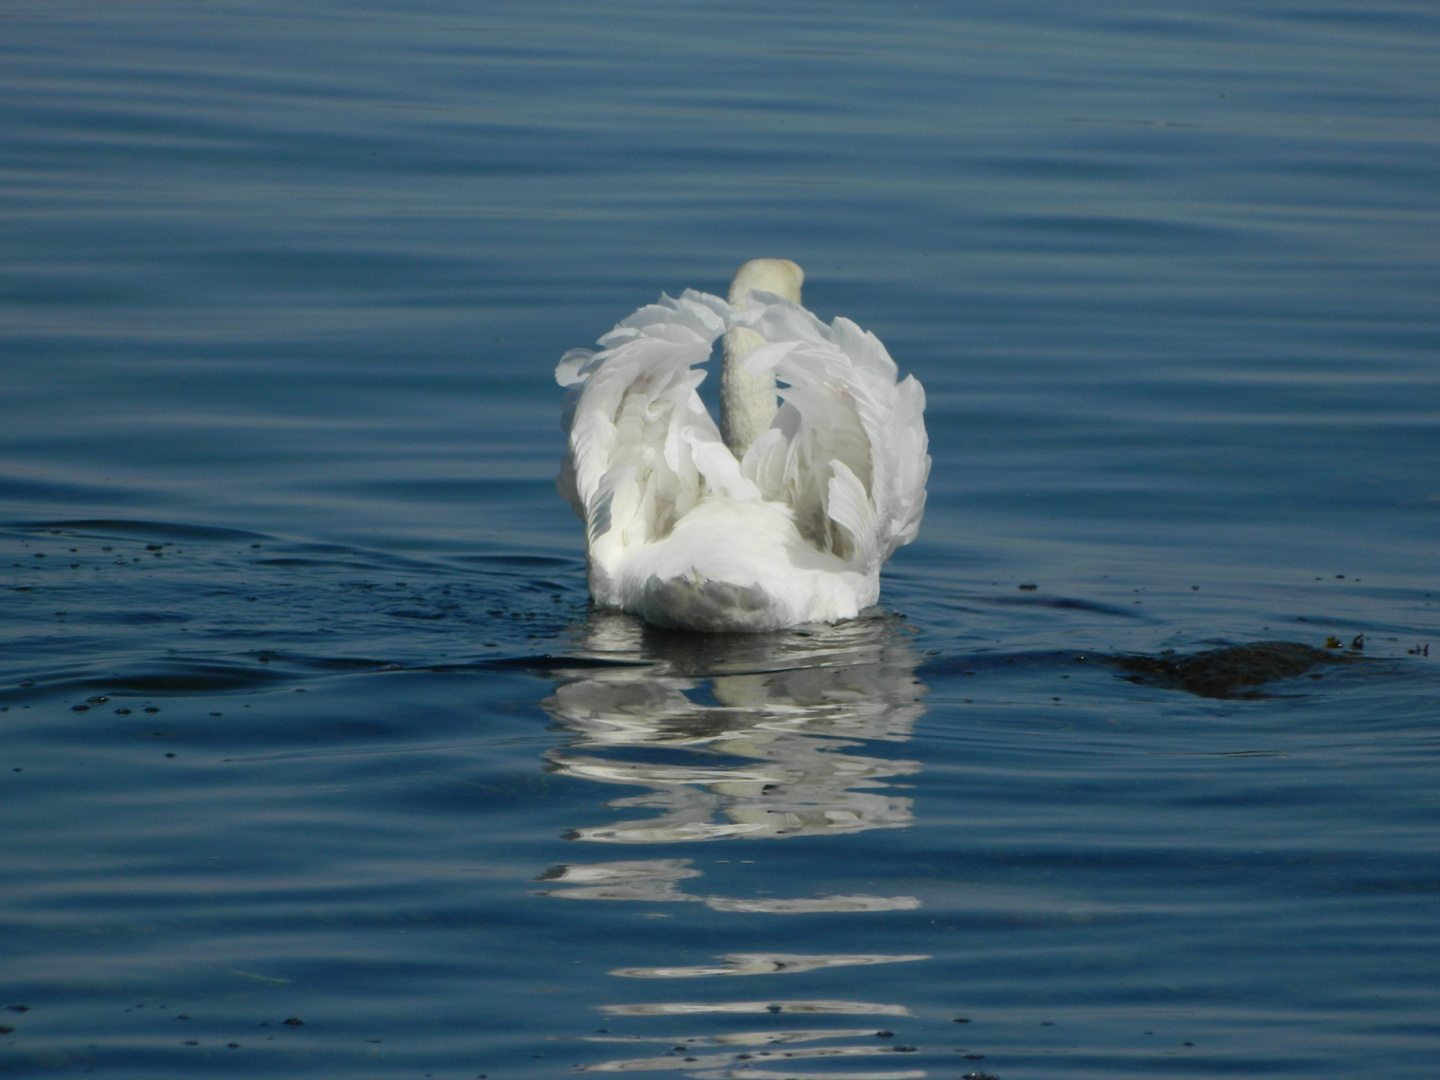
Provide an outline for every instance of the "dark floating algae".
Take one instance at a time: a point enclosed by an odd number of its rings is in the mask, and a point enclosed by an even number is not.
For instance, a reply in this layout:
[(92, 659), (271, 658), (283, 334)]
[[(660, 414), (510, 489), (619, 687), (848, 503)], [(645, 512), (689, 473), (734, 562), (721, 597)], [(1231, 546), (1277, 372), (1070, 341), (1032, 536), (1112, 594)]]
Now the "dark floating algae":
[(1209, 650), (1189, 655), (1163, 654), (1159, 656), (1135, 655), (1116, 657), (1112, 662), (1128, 673), (1127, 681), (1152, 684), (1211, 698), (1264, 697), (1254, 689), (1272, 681), (1305, 675), (1320, 666), (1363, 662), (1365, 658), (1356, 654), (1361, 646), (1352, 643), (1353, 652), (1336, 652), (1333, 648), (1319, 649), (1300, 643), (1280, 641), (1269, 641)]

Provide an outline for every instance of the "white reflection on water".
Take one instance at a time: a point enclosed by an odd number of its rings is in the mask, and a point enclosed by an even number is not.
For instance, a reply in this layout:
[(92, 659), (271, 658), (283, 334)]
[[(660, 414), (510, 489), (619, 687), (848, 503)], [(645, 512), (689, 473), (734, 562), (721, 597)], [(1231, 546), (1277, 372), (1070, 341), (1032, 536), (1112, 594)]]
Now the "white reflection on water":
[(573, 887), (544, 890), (537, 894), (570, 899), (661, 902), (670, 901), (698, 901), (703, 898), (680, 891), (674, 883), (680, 880), (703, 876), (703, 872), (690, 867), (691, 859), (668, 859), (660, 860), (621, 861), (589, 864), (565, 864), (548, 870), (539, 880), (563, 883)]
[[(900, 1048), (883, 1046), (828, 1047), (778, 1051), (757, 1051), (752, 1054), (735, 1055), (731, 1054), (693, 1055), (679, 1059), (690, 1068), (731, 1065), (736, 1059), (763, 1064), (778, 1064), (785, 1061), (830, 1058), (883, 1057), (909, 1052)], [(626, 1072), (676, 1069), (678, 1061), (673, 1055), (610, 1061), (582, 1068), (586, 1072)], [(924, 1077), (925, 1071), (907, 1071), (903, 1073), (846, 1073), (802, 1074), (787, 1070), (773, 1075), (795, 1080), (804, 1075), (828, 1077), (843, 1076), (851, 1080), (860, 1077), (893, 1076)], [(746, 1066), (741, 1067), (746, 1071), (734, 1073), (748, 1078), (763, 1075)], [(728, 1071), (706, 1074), (710, 1076), (729, 1076), (733, 1074)]]
[[(896, 621), (882, 617), (776, 635), (722, 636), (662, 634), (627, 616), (593, 615), (578, 653), (591, 663), (577, 663), (543, 707), (572, 737), (545, 755), (546, 768), (573, 778), (648, 789), (607, 803), (612, 808), (658, 810), (651, 817), (572, 829), (570, 840), (608, 844), (643, 844), (842, 835), (912, 823), (912, 799), (887, 792), (891, 778), (917, 773), (917, 762), (862, 753), (866, 745), (909, 740), (927, 690), (914, 673), (920, 661)], [(688, 858), (562, 863), (542, 874), (543, 896), (575, 900), (703, 903), (713, 910), (748, 915), (804, 915), (914, 910), (918, 898), (857, 893), (801, 897), (736, 897), (711, 894), (695, 886), (704, 875)], [(814, 954), (735, 952), (708, 964), (647, 964), (613, 969), (614, 977), (659, 980), (789, 974), (927, 960), (927, 955), (866, 953)], [(763, 1076), (756, 1066), (795, 1059), (872, 1057), (906, 1052), (904, 1047), (834, 1045), (793, 1050), (627, 1058), (587, 1066), (589, 1072), (684, 1070), (695, 1077)], [(828, 1000), (713, 1002), (673, 1002), (600, 1006), (610, 1015), (655, 1016), (736, 1013), (908, 1016), (904, 1005)], [(677, 1041), (742, 1048), (811, 1040), (875, 1036), (878, 1032), (840, 1029), (828, 1032), (748, 1031)], [(924, 1070), (845, 1073), (850, 1078), (923, 1077)], [(785, 1071), (786, 1077), (841, 1075)]]
[(676, 887), (675, 881), (702, 876), (702, 871), (689, 868), (690, 859), (669, 859), (583, 864), (566, 864), (550, 869), (540, 880), (564, 883), (573, 887), (544, 890), (537, 894), (571, 899), (663, 902), (682, 901), (702, 902), (713, 909), (723, 911), (782, 914), (801, 914), (818, 912), (910, 910), (921, 906), (918, 898), (907, 896), (885, 897), (860, 894), (788, 899), (705, 896), (687, 893)]
[(798, 1043), (823, 1039), (873, 1037), (880, 1033), (878, 1029), (843, 1029), (783, 1030), (760, 1032), (725, 1033), (714, 1035), (686, 1036), (666, 1036), (662, 1038), (647, 1039), (638, 1037), (586, 1036), (582, 1041), (595, 1042), (617, 1042), (632, 1043), (648, 1041), (691, 1046), (755, 1046)]
[(917, 898), (908, 896), (882, 897), (860, 894), (830, 896), (811, 899), (802, 898), (790, 899), (739, 899), (719, 897), (707, 897), (704, 902), (713, 909), (725, 911), (782, 914), (800, 914), (816, 912), (843, 912), (911, 910), (922, 906)]
[(852, 954), (812, 955), (769, 953), (746, 953), (721, 956), (722, 964), (684, 967), (640, 967), (615, 969), (611, 975), (638, 978), (684, 978), (718, 976), (741, 976), (771, 974), (797, 974), (826, 968), (870, 965), (931, 959), (928, 955), (913, 954), (905, 955)]
[[(907, 1017), (913, 1015), (909, 1009), (901, 1005), (837, 1000), (772, 1000), (759, 1001), (631, 1003), (599, 1006), (600, 1010), (610, 1015), (621, 1016), (665, 1016), (719, 1014), (727, 1015), (750, 1014), (875, 1015)], [(766, 1033), (752, 1033), (760, 1037)], [(837, 1037), (845, 1033), (837, 1032)]]
[[(660, 1042), (690, 1049), (699, 1046), (733, 1046), (746, 1047), (792, 1045), (797, 1043), (852, 1038), (870, 1038), (886, 1034), (878, 1029), (818, 1029), (730, 1033), (711, 1036), (669, 1036), (659, 1039), (624, 1038), (605, 1036), (586, 1036), (583, 1041), (615, 1043)], [(592, 1072), (618, 1072), (675, 1069), (676, 1061), (674, 1055), (618, 1060), (600, 1063), (581, 1070)], [(801, 1076), (843, 1076), (851, 1080), (879, 1080), (890, 1077), (918, 1078), (926, 1075), (925, 1070), (908, 1070), (903, 1072), (849, 1072), (842, 1074), (799, 1074), (788, 1071), (780, 1075), (793, 1078)], [(877, 1048), (873, 1047), (828, 1048), (822, 1056), (872, 1056), (877, 1053), (907, 1052), (898, 1048)], [(723, 1055), (695, 1056), (691, 1054), (679, 1059), (686, 1066), (729, 1065), (741, 1055)], [(777, 1055), (770, 1054), (745, 1054), (742, 1076), (750, 1078), (764, 1074), (749, 1067), (754, 1060), (772, 1061)], [(786, 1053), (781, 1059), (793, 1059), (803, 1055)], [(729, 1071), (702, 1075), (729, 1076)]]

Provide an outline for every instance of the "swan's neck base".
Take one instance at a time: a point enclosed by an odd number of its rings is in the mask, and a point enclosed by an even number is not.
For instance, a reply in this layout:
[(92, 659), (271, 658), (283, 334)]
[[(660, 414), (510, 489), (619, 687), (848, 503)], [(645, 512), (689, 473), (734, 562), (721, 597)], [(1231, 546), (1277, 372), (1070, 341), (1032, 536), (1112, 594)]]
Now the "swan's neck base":
[(724, 442), (737, 459), (742, 459), (749, 446), (770, 427), (777, 410), (776, 385), (773, 372), (767, 371), (759, 375), (753, 375), (744, 370), (741, 359), (755, 348), (766, 343), (761, 336), (748, 328), (736, 327), (727, 332), (724, 339), (721, 379), (721, 431)]

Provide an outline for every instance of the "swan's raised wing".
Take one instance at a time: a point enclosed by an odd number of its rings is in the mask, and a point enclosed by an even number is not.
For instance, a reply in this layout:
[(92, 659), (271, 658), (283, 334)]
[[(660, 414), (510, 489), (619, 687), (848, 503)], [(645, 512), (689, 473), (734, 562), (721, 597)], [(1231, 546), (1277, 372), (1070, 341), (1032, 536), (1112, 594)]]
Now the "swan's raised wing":
[(636, 312), (600, 339), (601, 351), (571, 349), (557, 367), (556, 380), (568, 389), (564, 419), (569, 445), (557, 486), (587, 525), (593, 557), (603, 563), (610, 548), (620, 551), (661, 538), (707, 491), (722, 492), (739, 497), (758, 498), (758, 491), (742, 474), (695, 390), (706, 374), (693, 366), (708, 360), (712, 343), (724, 329), (729, 306), (714, 296), (688, 291), (678, 300), (667, 297)]
[(801, 534), (819, 548), (870, 569), (916, 536), (923, 512), (930, 459), (923, 417), (924, 392), (913, 376), (896, 383), (897, 367), (878, 338), (842, 317), (827, 326), (803, 308), (767, 294), (754, 293), (749, 308), (732, 316), (732, 323), (751, 327), (768, 342), (745, 357), (745, 366), (754, 374), (769, 368), (789, 387), (781, 390), (782, 405), (771, 428), (746, 453), (741, 471), (757, 484), (765, 498), (791, 505)]

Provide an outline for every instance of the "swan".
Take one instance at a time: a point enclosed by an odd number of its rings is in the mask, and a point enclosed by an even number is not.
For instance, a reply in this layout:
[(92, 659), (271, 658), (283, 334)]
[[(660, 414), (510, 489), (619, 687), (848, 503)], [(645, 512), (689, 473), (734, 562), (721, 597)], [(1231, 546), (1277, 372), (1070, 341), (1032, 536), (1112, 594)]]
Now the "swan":
[[(710, 632), (756, 632), (852, 618), (879, 599), (879, 566), (919, 531), (930, 464), (922, 387), (913, 375), (897, 382), (897, 367), (878, 338), (842, 317), (826, 325), (800, 305), (803, 270), (788, 259), (756, 259), (738, 269), (727, 300), (694, 290), (642, 307), (598, 340), (599, 350), (571, 349), (557, 365), (556, 381), (567, 389), (563, 423), (569, 442), (556, 487), (586, 525), (588, 582), (596, 606), (625, 610), (661, 627)], [(719, 427), (697, 393), (714, 340), (724, 334)]]

